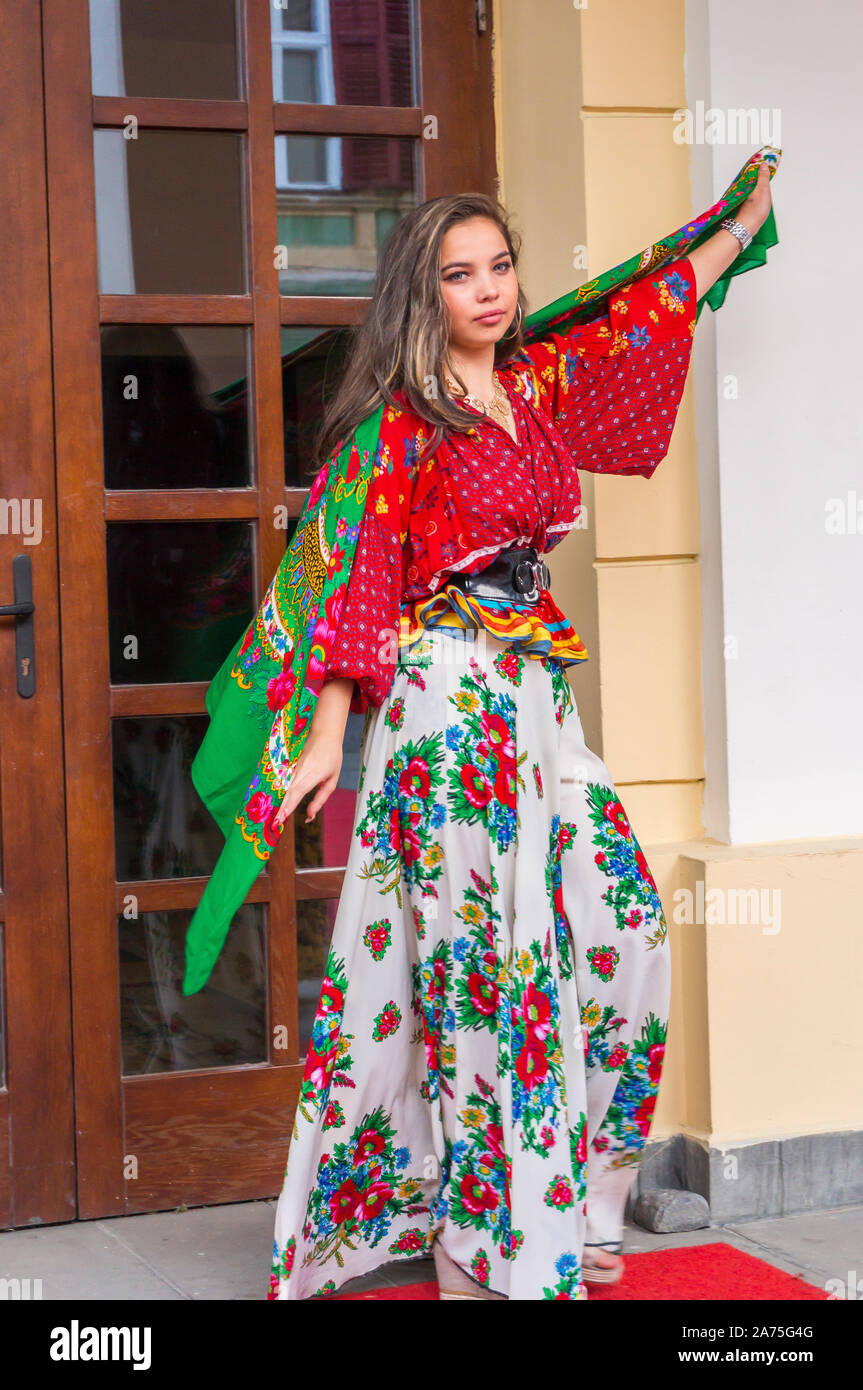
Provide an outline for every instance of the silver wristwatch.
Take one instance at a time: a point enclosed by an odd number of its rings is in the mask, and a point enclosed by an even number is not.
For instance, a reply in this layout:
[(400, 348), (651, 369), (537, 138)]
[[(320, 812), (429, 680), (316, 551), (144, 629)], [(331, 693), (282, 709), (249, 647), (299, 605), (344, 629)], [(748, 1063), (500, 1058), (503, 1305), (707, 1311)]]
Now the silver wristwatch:
[(753, 235), (737, 220), (730, 216), (722, 220), (719, 225), (723, 228), (731, 232), (740, 242), (741, 249), (746, 249), (752, 239)]

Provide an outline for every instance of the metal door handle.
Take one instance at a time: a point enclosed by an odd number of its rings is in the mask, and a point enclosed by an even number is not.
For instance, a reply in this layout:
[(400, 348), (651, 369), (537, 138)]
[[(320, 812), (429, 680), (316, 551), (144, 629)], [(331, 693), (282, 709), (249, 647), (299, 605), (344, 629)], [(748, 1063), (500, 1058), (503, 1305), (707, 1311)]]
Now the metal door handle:
[(13, 583), (14, 603), (0, 606), (0, 616), (11, 616), (15, 618), (15, 648), (18, 695), (23, 698), (30, 698), (35, 692), (34, 604), (32, 598), (32, 573), (30, 556), (25, 553), (15, 557), (13, 561)]

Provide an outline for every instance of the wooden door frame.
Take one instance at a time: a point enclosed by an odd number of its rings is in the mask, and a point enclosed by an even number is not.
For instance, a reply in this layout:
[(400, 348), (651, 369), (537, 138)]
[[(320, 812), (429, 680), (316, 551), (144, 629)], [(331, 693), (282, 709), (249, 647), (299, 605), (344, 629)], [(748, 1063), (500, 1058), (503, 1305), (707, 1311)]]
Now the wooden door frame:
[(3, 847), (3, 887), (0, 898), (3, 939), (8, 1091), (0, 1091), (0, 1227), (73, 1220), (76, 1211), (69, 942), (66, 871), (62, 725), (60, 705), (60, 649), (45, 160), (41, 22), (39, 0), (0, 0), (0, 204), (4, 211), (0, 359), (4, 366), (4, 407), (0, 490), (4, 499), (38, 499), (41, 504), (41, 540), (28, 546), (19, 535), (0, 531), (0, 604), (12, 603), (12, 561), (16, 554), (28, 554), (32, 564), (36, 685), (34, 695), (25, 699), (17, 693), (14, 618), (0, 617), (0, 841)]
[[(239, 7), (247, 101), (183, 101), (91, 95), (88, 0), (42, 0), (58, 489), (62, 500), (59, 523), (69, 860), (69, 899), (77, 1109), (79, 1217), (91, 1217), (272, 1195), (282, 1173), (303, 1066), (297, 1047), (296, 900), (338, 897), (343, 870), (294, 869), (293, 820), (247, 899), (277, 905), (267, 924), (270, 1060), (262, 1064), (122, 1078), (116, 921), (126, 894), (134, 891), (140, 911), (195, 906), (206, 879), (165, 880), (116, 885), (104, 866), (114, 864), (111, 729), (112, 715), (203, 714), (206, 685), (110, 687), (105, 529), (109, 520), (244, 517), (259, 519), (256, 559), (257, 604), (284, 553), (285, 533), (263, 522), (287, 501), (289, 514), (300, 515), (307, 492), (284, 485), (280, 333), (282, 323), (346, 324), (362, 318), (365, 299), (279, 298), (273, 255), (277, 234), (273, 148), (277, 131), (424, 136), (424, 114), (437, 115), (437, 139), (423, 140), (419, 199), (442, 191), (495, 190), (490, 33), (477, 37), (474, 0), (426, 0), (421, 4), (420, 67), (424, 106), (409, 108), (318, 107), (272, 103), (269, 0), (243, 0)], [(245, 195), (250, 212), (249, 295), (98, 295), (93, 126), (119, 127), (131, 111), (144, 127), (248, 130)], [(193, 489), (167, 494), (103, 490), (99, 327), (108, 322), (251, 324), (255, 484), (247, 489)], [(273, 1031), (286, 1024), (289, 1050), (273, 1049)], [(240, 1130), (245, 1141), (226, 1165), (225, 1150)], [(138, 1181), (126, 1182), (124, 1165), (137, 1157)], [(486, 90), (483, 119), (477, 120), (476, 90)], [(434, 61), (436, 53), (452, 51), (453, 62)]]

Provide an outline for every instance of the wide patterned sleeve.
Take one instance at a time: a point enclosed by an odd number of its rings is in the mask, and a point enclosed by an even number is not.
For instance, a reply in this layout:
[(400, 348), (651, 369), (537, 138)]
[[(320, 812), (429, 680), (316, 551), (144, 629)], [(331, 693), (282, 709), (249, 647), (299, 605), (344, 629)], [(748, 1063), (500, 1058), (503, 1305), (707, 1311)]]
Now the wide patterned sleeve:
[(364, 714), (370, 706), (382, 705), (392, 687), (397, 663), (401, 605), (404, 591), (404, 553), (416, 467), (417, 425), (422, 423), (408, 412), (389, 406), (383, 416), (373, 475), (366, 499), (347, 587), (322, 680), (345, 677), (355, 679), (350, 705), (350, 712)]
[(402, 591), (402, 551), (397, 539), (381, 522), (373, 510), (367, 507), (361, 519), (359, 534), (344, 601), (323, 678), (352, 677), (356, 683), (350, 702), (350, 712), (365, 713), (369, 704), (380, 706), (391, 689), (395, 674), (394, 643), (397, 639)]
[(562, 334), (551, 333), (525, 349), (535, 372), (540, 404), (552, 415), (555, 425), (571, 451), (577, 467), (591, 472), (650, 477), (668, 451), (690, 363), (697, 308), (695, 274), (690, 258), (684, 256), (630, 281), (609, 296), (602, 313)]

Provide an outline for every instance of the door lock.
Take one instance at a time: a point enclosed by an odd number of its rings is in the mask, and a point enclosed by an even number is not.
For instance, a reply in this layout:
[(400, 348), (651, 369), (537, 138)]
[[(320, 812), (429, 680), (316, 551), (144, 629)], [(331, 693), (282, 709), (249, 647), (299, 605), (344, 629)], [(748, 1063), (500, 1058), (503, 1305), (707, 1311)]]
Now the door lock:
[(34, 606), (32, 595), (32, 572), (30, 555), (20, 554), (13, 559), (13, 585), (14, 603), (0, 606), (0, 617), (9, 616), (15, 618), (15, 651), (17, 682), (17, 690), (20, 697), (29, 699), (35, 693)]

